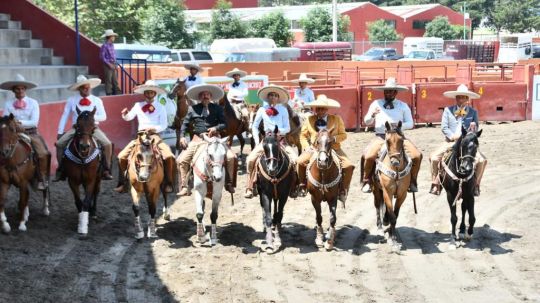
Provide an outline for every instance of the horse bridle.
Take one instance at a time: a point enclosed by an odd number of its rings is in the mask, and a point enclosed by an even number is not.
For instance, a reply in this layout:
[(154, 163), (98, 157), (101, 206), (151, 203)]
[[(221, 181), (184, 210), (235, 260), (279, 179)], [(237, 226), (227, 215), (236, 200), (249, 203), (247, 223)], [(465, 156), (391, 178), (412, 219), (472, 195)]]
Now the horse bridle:
[[(215, 141), (209, 143), (206, 149), (205, 170), (206, 181), (214, 182), (215, 180), (213, 174), (211, 174), (209, 168), (214, 169), (212, 168), (219, 167), (223, 167), (225, 162), (224, 160), (218, 161), (214, 161), (209, 157), (210, 153), (208, 151), (210, 147), (212, 144), (216, 144), (219, 146), (224, 146), (219, 141)], [(225, 153), (224, 157), (226, 157), (226, 153), (227, 151), (225, 148)]]

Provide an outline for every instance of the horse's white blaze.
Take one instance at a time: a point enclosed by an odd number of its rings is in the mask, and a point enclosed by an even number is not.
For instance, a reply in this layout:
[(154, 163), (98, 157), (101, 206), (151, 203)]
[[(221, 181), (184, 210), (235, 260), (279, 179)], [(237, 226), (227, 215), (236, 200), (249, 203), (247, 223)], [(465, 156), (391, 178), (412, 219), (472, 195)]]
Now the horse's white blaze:
[(88, 222), (89, 212), (87, 212), (83, 211), (79, 213), (79, 220), (78, 229), (78, 233), (83, 234), (87, 234), (88, 232)]
[(0, 219), (2, 223), (2, 228), (3, 232), (8, 233), (9, 233), (11, 229), (4, 212), (3, 210), (1, 213), (0, 211)]
[(319, 155), (319, 159), (321, 162), (325, 162), (327, 160), (327, 156), (326, 153), (322, 153)]

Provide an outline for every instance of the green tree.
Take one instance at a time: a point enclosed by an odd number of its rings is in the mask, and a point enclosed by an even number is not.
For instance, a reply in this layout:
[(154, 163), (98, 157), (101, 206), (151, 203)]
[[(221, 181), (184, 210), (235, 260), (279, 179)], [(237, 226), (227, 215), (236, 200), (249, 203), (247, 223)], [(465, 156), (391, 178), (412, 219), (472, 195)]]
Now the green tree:
[(499, 0), (495, 5), (491, 15), (489, 17), (489, 22), (490, 26), (499, 32), (502, 30), (506, 30), (512, 33), (518, 33), (536, 30), (540, 30), (540, 3), (536, 0), (523, 0), (517, 1)]
[(377, 20), (368, 24), (368, 30), (367, 28), (368, 36), (370, 41), (393, 41), (400, 40), (402, 37), (396, 31), (394, 27), (386, 22), (382, 19)]
[[(327, 9), (320, 7), (316, 7), (307, 12), (306, 16), (299, 21), (304, 31), (305, 41), (310, 42), (325, 42), (332, 41), (332, 20), (331, 13)], [(349, 16), (343, 15), (338, 18), (337, 28), (338, 26), (338, 41), (349, 41), (351, 38), (348, 29), (350, 22)]]
[(161, 0), (153, 2), (155, 3), (148, 9), (143, 23), (144, 35), (144, 39), (149, 42), (164, 45), (170, 48), (192, 48), (194, 40), (193, 35), (187, 32), (184, 11), (184, 6), (176, 0)]
[(244, 23), (236, 16), (231, 13), (232, 4), (225, 0), (219, 0), (214, 7), (212, 14), (212, 18), (210, 28), (210, 36), (212, 40), (217, 39), (243, 38), (247, 36), (247, 29)]
[(445, 40), (452, 40), (458, 38), (456, 31), (448, 21), (448, 17), (444, 16), (438, 16), (430, 22), (426, 24), (426, 29), (424, 35), (426, 37), (437, 37), (442, 38)]
[(253, 20), (250, 25), (250, 36), (263, 38), (269, 38), (273, 39), (278, 46), (283, 47), (289, 46), (292, 40), (293, 36), (291, 32), (289, 31), (290, 27), (290, 21), (286, 19), (282, 11), (276, 11), (265, 15), (259, 19)]

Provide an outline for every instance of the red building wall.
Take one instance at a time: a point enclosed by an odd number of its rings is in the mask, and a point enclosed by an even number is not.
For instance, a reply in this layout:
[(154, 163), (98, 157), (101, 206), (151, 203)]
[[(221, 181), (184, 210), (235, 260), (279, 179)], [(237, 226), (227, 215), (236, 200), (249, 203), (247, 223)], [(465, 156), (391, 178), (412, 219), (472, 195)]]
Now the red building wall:
[[(397, 25), (397, 31), (403, 35), (403, 37), (420, 37), (424, 35), (425, 31), (424, 29), (413, 29), (413, 24), (414, 20), (432, 20), (438, 16), (447, 16), (450, 24), (457, 25), (463, 25), (463, 15), (445, 6), (440, 5), (404, 20), (403, 18), (399, 18), (400, 20)], [(470, 26), (470, 19), (467, 20), (467, 25)]]
[(380, 19), (391, 20), (395, 20), (396, 24), (400, 21), (398, 16), (385, 11), (381, 9), (375, 5), (370, 3), (366, 3), (366, 4), (352, 10), (348, 11), (342, 14), (349, 16), (350, 20), (350, 24), (349, 28), (353, 35), (353, 40), (355, 41), (368, 40), (368, 36), (367, 31), (368, 23), (376, 21)]
[[(184, 0), (184, 3), (187, 9), (194, 10), (212, 9), (216, 5), (217, 0)], [(234, 9), (235, 8), (258, 7), (258, 0), (227, 0), (232, 3)]]

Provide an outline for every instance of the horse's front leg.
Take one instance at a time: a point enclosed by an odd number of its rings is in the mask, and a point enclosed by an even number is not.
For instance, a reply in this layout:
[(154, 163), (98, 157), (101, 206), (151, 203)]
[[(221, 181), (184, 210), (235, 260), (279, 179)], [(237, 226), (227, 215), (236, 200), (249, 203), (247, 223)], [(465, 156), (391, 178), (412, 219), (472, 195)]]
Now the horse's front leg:
[(474, 197), (471, 197), (467, 202), (467, 207), (469, 219), (469, 224), (467, 232), (465, 236), (465, 241), (470, 241), (472, 238), (474, 225), (476, 220), (474, 210), (475, 201)]
[(141, 195), (135, 188), (135, 186), (131, 186), (132, 206), (135, 218), (136, 239), (140, 239), (144, 238), (144, 233), (141, 222), (140, 213), (140, 201)]
[(272, 221), (273, 226), (274, 244), (273, 242), (274, 252), (280, 249), (282, 245), (282, 241), (280, 235), (282, 225), (282, 221), (284, 213), (284, 207), (288, 199), (288, 190), (283, 194), (279, 197), (278, 201), (275, 201), (274, 210), (273, 223)]
[(29, 192), (28, 185), (25, 181), (25, 183), (20, 184), (20, 188), (19, 191), (20, 195), (19, 200), (19, 225), (18, 229), (21, 231), (25, 231), (27, 230), (26, 223), (28, 221), (29, 213), (28, 201), (29, 199)]
[(159, 187), (157, 184), (154, 188), (147, 188), (145, 189), (150, 191), (147, 194), (147, 200), (150, 217), (149, 223), (148, 226), (147, 237), (150, 238), (155, 238), (157, 237), (156, 230), (156, 218), (157, 206), (160, 192)]
[(462, 214), (461, 221), (459, 229), (459, 239), (465, 239), (465, 231), (466, 229), (465, 218), (467, 210), (467, 205), (466, 200), (462, 200), (461, 207)]
[(205, 201), (204, 201), (207, 191), (206, 184), (197, 178), (194, 182), (195, 182), (194, 188), (195, 188), (194, 194), (194, 198), (196, 205), (197, 230), (197, 239), (199, 243), (206, 243), (205, 227), (203, 221), (205, 205)]
[(211, 245), (216, 245), (218, 241), (217, 234), (217, 222), (219, 210), (219, 205), (222, 198), (223, 189), (224, 183), (223, 177), (220, 182), (216, 182), (213, 184), (212, 203), (212, 210), (210, 216), (211, 221), (210, 242)]
[(273, 252), (273, 244), (272, 223), (271, 202), (271, 198), (267, 196), (266, 190), (261, 190), (260, 195), (260, 200), (261, 206), (263, 210), (263, 219), (264, 229), (266, 233), (266, 245), (263, 249), (269, 252)]
[(388, 241), (390, 245), (394, 245), (394, 243), (397, 239), (396, 234), (396, 228), (397, 218), (394, 212), (393, 203), (393, 194), (389, 193), (383, 186), (383, 195), (384, 203), (386, 207), (386, 211), (385, 216), (387, 216), (390, 224), (390, 226), (388, 229), (389, 234), (388, 237)]
[(5, 214), (5, 203), (8, 191), (10, 186), (9, 183), (0, 183), (0, 219), (2, 227), (2, 231), (5, 233), (9, 233), (11, 230), (11, 228), (7, 220), (7, 218)]
[(336, 213), (337, 205), (337, 194), (336, 192), (336, 197), (330, 201), (328, 203), (330, 214), (330, 224), (326, 237), (325, 249), (329, 251), (333, 249), (335, 243), (335, 239), (336, 233), (335, 226), (337, 219)]
[(317, 199), (315, 195), (311, 195), (311, 201), (316, 213), (316, 236), (315, 243), (317, 247), (323, 247), (324, 243), (324, 233), (322, 225), (323, 217), (322, 219), (321, 208), (321, 203), (318, 198)]
[(97, 201), (100, 190), (100, 180), (96, 180), (96, 181), (93, 193), (90, 209), (90, 215), (95, 221), (97, 218)]

